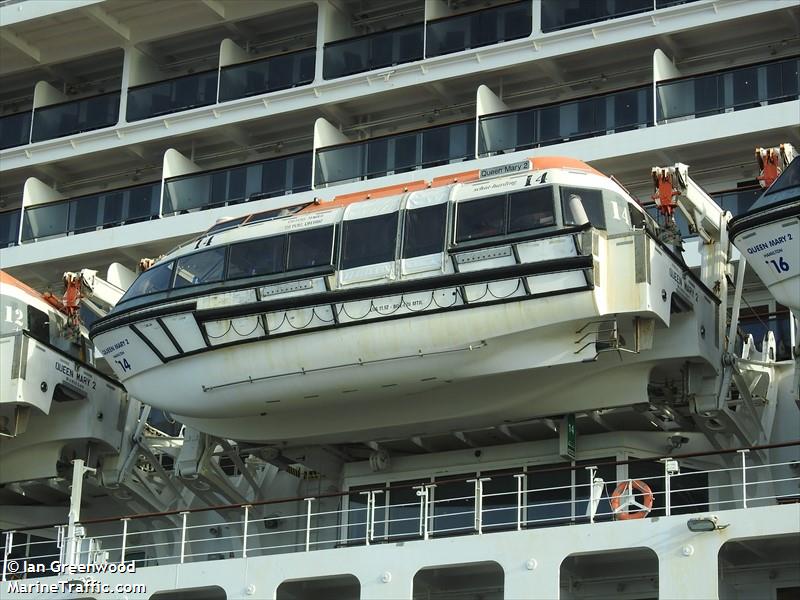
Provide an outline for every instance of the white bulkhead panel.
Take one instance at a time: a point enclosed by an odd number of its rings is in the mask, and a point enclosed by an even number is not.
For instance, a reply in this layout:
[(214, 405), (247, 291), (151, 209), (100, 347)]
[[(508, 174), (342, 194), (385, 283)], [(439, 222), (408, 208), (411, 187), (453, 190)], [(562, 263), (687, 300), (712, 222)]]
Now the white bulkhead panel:
[(94, 340), (95, 344), (112, 368), (117, 376), (123, 381), (134, 375), (161, 364), (161, 360), (129, 326), (123, 326), (97, 336)]
[(196, 321), (191, 313), (180, 314), (163, 317), (161, 320), (165, 327), (168, 328), (183, 352), (189, 352), (201, 349), (206, 347), (206, 345)]
[(159, 323), (154, 319), (140, 322), (136, 324), (137, 330), (150, 341), (161, 354), (165, 357), (171, 357), (177, 355), (180, 351), (175, 346)]

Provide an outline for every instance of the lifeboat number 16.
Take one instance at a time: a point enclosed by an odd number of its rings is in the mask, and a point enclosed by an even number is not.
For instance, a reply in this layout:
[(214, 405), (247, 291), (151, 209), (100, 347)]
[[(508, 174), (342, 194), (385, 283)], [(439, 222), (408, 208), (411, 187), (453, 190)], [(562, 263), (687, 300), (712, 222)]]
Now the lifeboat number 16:
[(116, 364), (120, 365), (119, 366), (122, 370), (124, 372), (130, 371), (132, 368), (129, 362), (126, 358), (122, 358), (121, 360), (115, 360)]
[(772, 259), (764, 262), (768, 265), (772, 265), (775, 269), (777, 273), (784, 273), (790, 271), (790, 266), (782, 256), (778, 260)]

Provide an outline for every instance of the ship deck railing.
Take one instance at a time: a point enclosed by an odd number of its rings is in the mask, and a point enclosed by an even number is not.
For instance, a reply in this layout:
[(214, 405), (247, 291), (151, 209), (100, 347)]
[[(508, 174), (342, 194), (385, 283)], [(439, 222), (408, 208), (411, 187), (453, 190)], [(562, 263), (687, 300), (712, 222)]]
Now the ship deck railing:
[[(650, 487), (653, 508), (639, 518), (680, 515), (715, 514), (727, 510), (800, 502), (797, 489), (800, 478), (800, 440), (777, 444), (623, 461), (595, 462), (503, 472), (461, 478), (352, 489), (345, 492), (91, 520), (80, 522), (71, 538), (66, 524), (45, 525), (4, 532), (2, 580), (53, 574), (45, 571), (54, 560), (62, 564), (135, 563), (136, 568), (309, 551), (466, 535), (489, 535), (494, 532), (623, 520), (626, 510), (614, 509), (610, 501), (615, 489), (635, 479)], [(633, 469), (636, 464), (663, 465), (662, 472), (648, 476), (617, 478), (614, 474), (621, 465)], [(559, 472), (571, 484), (539, 487), (536, 482)], [(45, 572), (18, 573), (21, 564), (44, 564)], [(769, 452), (780, 449), (784, 460), (766, 461)]]

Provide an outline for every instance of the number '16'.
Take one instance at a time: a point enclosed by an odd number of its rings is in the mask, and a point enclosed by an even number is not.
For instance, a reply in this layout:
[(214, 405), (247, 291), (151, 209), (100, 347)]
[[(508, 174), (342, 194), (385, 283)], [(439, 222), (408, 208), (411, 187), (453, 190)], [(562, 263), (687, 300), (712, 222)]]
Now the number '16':
[(775, 268), (778, 273), (789, 272), (790, 267), (786, 260), (782, 257), (777, 260), (772, 259), (766, 262), (765, 260), (766, 264), (771, 264)]

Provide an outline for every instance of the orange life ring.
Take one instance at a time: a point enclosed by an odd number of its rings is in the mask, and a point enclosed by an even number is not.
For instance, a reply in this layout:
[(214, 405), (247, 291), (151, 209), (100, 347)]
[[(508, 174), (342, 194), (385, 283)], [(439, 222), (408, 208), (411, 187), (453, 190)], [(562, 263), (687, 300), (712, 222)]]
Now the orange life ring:
[[(616, 519), (623, 520), (640, 519), (645, 518), (652, 508), (654, 500), (654, 496), (651, 489), (647, 484), (640, 480), (630, 480), (626, 482), (622, 482), (616, 487), (611, 496), (610, 505), (614, 514)], [(643, 500), (641, 503), (635, 500), (633, 489), (635, 489), (642, 494)], [(630, 506), (638, 507), (641, 509), (633, 513), (626, 510)], [(623, 505), (622, 500), (623, 496), (628, 499)]]

